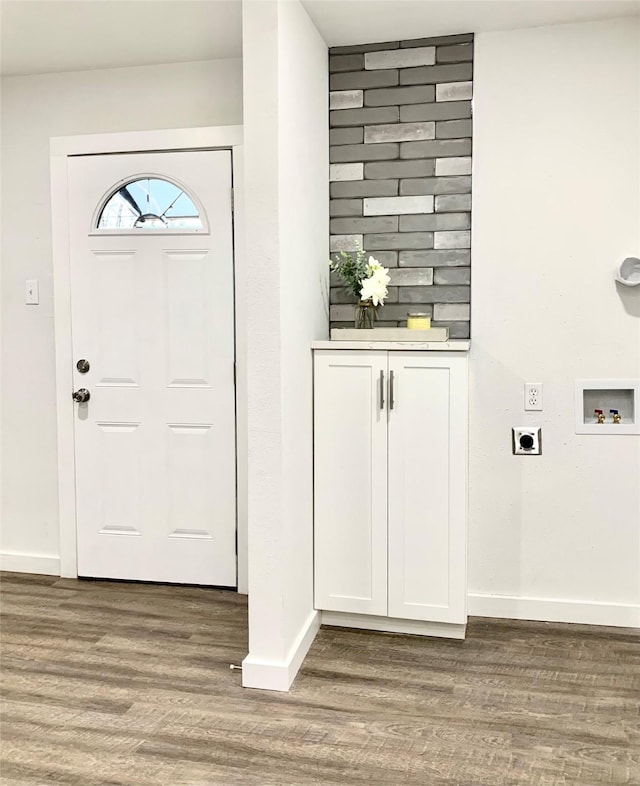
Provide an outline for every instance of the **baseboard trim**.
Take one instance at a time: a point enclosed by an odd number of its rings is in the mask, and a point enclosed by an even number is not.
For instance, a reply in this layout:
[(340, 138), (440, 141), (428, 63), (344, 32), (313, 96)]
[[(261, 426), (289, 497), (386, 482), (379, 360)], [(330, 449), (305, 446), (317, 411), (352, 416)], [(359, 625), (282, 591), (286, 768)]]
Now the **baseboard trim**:
[(38, 574), (60, 576), (60, 557), (14, 552), (0, 552), (0, 570), (8, 572), (12, 572)]
[(457, 639), (465, 639), (466, 624), (458, 624), (401, 619), (370, 615), (328, 611), (321, 611), (321, 624), (324, 625), (373, 630), (382, 632), (397, 633)]
[(285, 692), (289, 690), (312, 643), (320, 627), (320, 616), (318, 612), (313, 610), (299, 632), (285, 659), (281, 662), (263, 660), (249, 653), (242, 663), (242, 687)]
[(470, 593), (468, 597), (468, 612), (470, 616), (477, 616), (524, 620), (586, 624), (619, 627), (640, 627), (640, 605), (626, 604), (616, 604), (558, 599), (550, 599)]

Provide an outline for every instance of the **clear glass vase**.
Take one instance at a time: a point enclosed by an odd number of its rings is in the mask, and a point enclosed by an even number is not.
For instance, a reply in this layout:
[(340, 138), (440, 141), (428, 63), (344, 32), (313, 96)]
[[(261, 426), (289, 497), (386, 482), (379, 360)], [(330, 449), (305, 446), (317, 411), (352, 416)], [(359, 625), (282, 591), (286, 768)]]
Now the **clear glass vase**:
[(377, 318), (377, 308), (371, 300), (364, 301), (360, 300), (355, 307), (355, 328), (360, 329), (372, 329)]

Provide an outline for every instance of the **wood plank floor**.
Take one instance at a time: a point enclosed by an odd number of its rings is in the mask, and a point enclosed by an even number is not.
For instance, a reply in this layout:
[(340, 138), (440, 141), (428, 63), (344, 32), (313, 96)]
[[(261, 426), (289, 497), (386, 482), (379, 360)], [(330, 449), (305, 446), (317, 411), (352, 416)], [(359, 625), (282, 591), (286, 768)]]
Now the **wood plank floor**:
[(72, 786), (308, 786), (315, 784), (339, 786), (590, 786), (640, 783), (638, 706), (640, 683), (640, 646), (637, 630), (471, 618), (465, 642), (336, 629), (322, 629), (289, 695), (240, 688), (240, 672), (230, 672), (228, 663), (239, 663), (247, 651), (245, 598), (224, 591), (69, 580), (20, 574), (2, 574), (2, 762), (0, 777), (3, 786), (58, 784)]

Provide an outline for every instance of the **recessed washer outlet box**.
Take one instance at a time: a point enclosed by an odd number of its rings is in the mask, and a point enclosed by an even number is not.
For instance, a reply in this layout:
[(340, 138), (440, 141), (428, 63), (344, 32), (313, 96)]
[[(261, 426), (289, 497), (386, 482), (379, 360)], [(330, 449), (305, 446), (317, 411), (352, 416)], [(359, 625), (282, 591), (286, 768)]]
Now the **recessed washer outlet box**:
[[(580, 379), (575, 382), (575, 430), (577, 434), (620, 435), (640, 435), (640, 379), (619, 379)], [(602, 421), (598, 420), (598, 414), (602, 414)], [(612, 419), (615, 414), (619, 415), (616, 420)]]
[(512, 447), (514, 455), (541, 455), (541, 428), (537, 427), (514, 427), (512, 430)]

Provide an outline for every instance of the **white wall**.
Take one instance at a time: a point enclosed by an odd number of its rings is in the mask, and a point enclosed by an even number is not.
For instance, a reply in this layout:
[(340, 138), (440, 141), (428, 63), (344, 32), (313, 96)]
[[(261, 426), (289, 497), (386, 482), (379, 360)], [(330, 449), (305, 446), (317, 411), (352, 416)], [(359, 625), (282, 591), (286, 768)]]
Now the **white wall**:
[(248, 284), (249, 508), (249, 654), (243, 664), (243, 685), (287, 690), (318, 627), (317, 613), (313, 610), (312, 519), (312, 389), (311, 340), (328, 336), (328, 313), (323, 297), (328, 285), (328, 152), (327, 47), (298, 1), (284, 2), (245, 2), (243, 28), (244, 76), (245, 162)]
[[(574, 434), (574, 379), (640, 376), (640, 289), (624, 289), (613, 282), (613, 273), (624, 257), (640, 253), (640, 20), (619, 20), (478, 35), (475, 43), (472, 328), (470, 433), (470, 614), (640, 625), (640, 436), (587, 436)], [(513, 457), (509, 441), (512, 425), (542, 425), (544, 450), (542, 457)], [(523, 412), (523, 382), (544, 382), (544, 412)]]
[[(288, 574), (287, 596), (291, 599), (291, 612), (288, 616), (288, 637), (291, 642), (313, 608), (312, 566), (313, 552), (313, 492), (312, 477), (313, 455), (312, 362), (311, 341), (328, 337), (328, 285), (329, 280), (327, 227), (329, 219), (328, 142), (328, 106), (327, 47), (300, 3), (285, 3), (279, 14), (279, 35), (280, 195), (279, 204), (281, 299), (280, 319), (282, 340), (283, 472), (287, 481), (284, 491), (284, 517), (291, 569)], [(304, 277), (299, 274), (302, 266), (306, 269)]]
[[(57, 573), (59, 556), (52, 280), (51, 221), (49, 186), (49, 137), (79, 134), (234, 124), (242, 124), (242, 65), (239, 59), (8, 78), (2, 80), (2, 396), (1, 450), (2, 454), (2, 567)], [(28, 277), (40, 280), (40, 306), (24, 306), (24, 282)]]

